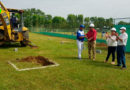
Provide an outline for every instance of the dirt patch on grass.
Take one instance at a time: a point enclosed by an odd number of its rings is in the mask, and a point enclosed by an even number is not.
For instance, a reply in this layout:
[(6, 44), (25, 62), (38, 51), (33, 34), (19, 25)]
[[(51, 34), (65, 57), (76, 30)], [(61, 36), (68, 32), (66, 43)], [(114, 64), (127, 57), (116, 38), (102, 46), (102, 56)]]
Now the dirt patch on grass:
[(31, 62), (39, 64), (43, 65), (41, 66), (53, 65), (54, 63), (48, 60), (49, 59), (42, 56), (29, 56), (25, 58), (23, 58), (20, 60), (18, 61), (21, 62)]
[(96, 46), (99, 47), (107, 47), (107, 44), (103, 43), (97, 43)]

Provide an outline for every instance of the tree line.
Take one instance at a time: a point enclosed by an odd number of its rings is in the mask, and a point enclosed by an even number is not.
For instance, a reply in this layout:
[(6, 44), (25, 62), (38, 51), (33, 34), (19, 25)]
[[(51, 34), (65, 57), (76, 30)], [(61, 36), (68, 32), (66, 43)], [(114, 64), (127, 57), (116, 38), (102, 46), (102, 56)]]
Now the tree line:
[(130, 23), (123, 21), (118, 22), (119, 25), (130, 25)]
[[(59, 29), (72, 28), (78, 28), (79, 26), (79, 25), (83, 24), (87, 27), (86, 28), (88, 27), (90, 23), (94, 23), (96, 27), (97, 28), (101, 29), (105, 28), (109, 28), (108, 29), (112, 27), (113, 27), (114, 23), (113, 25), (113, 18), (110, 18), (106, 19), (102, 17), (85, 17), (81, 14), (77, 15), (71, 14), (68, 15), (67, 18), (62, 17), (60, 16), (56, 16), (52, 17), (52, 15), (47, 14), (47, 15), (42, 11), (39, 9), (32, 8), (30, 9), (25, 9), (24, 12), (23, 16), (24, 18), (24, 23), (26, 27), (36, 27), (51, 28)], [(119, 25), (121, 23), (121, 24), (123, 23), (124, 25), (124, 22), (120, 22), (119, 21)]]

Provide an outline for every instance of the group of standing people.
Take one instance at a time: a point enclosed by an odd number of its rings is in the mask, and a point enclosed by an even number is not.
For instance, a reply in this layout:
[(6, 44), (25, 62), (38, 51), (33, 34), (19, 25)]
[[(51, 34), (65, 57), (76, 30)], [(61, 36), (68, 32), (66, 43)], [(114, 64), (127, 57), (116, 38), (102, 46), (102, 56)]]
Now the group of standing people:
[(108, 46), (108, 53), (105, 61), (103, 61), (107, 63), (110, 56), (112, 53), (112, 63), (110, 64), (115, 64), (115, 54), (117, 51), (117, 65), (115, 66), (122, 66), (122, 69), (125, 69), (126, 67), (126, 63), (125, 52), (128, 38), (128, 34), (126, 32), (126, 28), (125, 27), (121, 27), (120, 30), (120, 35), (116, 32), (116, 28), (112, 28), (111, 30), (111, 34), (110, 36), (107, 32), (106, 35), (106, 39)]
[[(128, 38), (128, 34), (126, 33), (126, 29), (125, 27), (121, 27), (120, 30), (120, 35), (117, 33), (116, 28), (112, 28), (111, 31), (111, 35), (110, 35), (107, 33), (105, 34), (106, 40), (108, 47), (108, 51), (107, 56), (104, 62), (107, 63), (110, 56), (112, 53), (112, 60), (111, 64), (115, 64), (115, 57), (116, 59), (115, 55), (117, 51), (117, 65), (114, 66), (122, 66), (122, 69), (125, 69), (126, 67), (126, 61), (125, 54), (126, 46)], [(90, 24), (89, 26), (89, 30), (85, 35), (84, 30), (85, 26), (84, 25), (80, 25), (80, 27), (78, 31), (77, 32), (77, 37), (78, 53), (78, 57), (80, 61), (81, 59), (81, 55), (84, 45), (84, 39), (87, 38), (88, 42), (88, 55), (89, 59), (95, 60), (96, 58), (96, 44), (97, 32), (94, 28), (95, 26), (94, 24)], [(93, 54), (93, 56), (91, 55)], [(92, 51), (92, 54), (91, 53)]]

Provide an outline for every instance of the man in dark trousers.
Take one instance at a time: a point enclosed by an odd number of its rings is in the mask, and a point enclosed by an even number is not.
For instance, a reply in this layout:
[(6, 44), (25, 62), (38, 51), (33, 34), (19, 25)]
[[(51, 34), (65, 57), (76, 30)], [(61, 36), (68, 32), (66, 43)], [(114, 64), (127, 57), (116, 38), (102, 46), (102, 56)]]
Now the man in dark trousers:
[(125, 69), (126, 68), (126, 64), (125, 51), (127, 43), (128, 38), (128, 34), (126, 32), (126, 28), (125, 27), (121, 27), (120, 29), (120, 33), (121, 33), (119, 36), (117, 35), (116, 34), (118, 42), (117, 49), (117, 66), (121, 66), (122, 64), (122, 69)]

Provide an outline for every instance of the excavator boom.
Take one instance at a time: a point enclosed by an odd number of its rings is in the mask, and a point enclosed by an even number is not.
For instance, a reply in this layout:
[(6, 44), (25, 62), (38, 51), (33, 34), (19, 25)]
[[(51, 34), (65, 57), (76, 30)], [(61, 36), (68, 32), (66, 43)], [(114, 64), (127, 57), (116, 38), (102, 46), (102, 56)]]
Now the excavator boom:
[(10, 16), (9, 18), (10, 14), (8, 11), (0, 1), (1, 14), (0, 12), (0, 20), (2, 23), (5, 31), (4, 35), (5, 33), (5, 35), (4, 39), (7, 40), (11, 40), (11, 31), (10, 20)]

